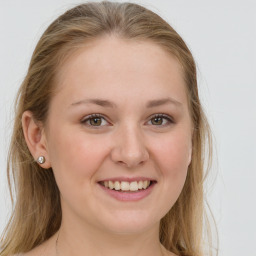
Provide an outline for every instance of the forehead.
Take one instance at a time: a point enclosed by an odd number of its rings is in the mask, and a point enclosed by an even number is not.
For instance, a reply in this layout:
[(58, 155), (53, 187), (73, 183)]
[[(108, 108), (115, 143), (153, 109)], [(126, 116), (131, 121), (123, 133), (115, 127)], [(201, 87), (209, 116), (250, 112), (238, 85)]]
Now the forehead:
[(159, 97), (170, 93), (179, 98), (186, 98), (185, 84), (180, 63), (177, 59), (154, 42), (148, 41), (140, 41), (120, 39), (114, 36), (107, 36), (97, 39), (91, 40), (77, 50), (72, 53), (59, 68), (56, 77), (57, 87), (60, 93), (65, 91), (70, 99), (75, 100), (81, 95), (98, 94), (99, 97), (105, 96), (120, 95), (124, 94), (135, 99), (138, 94), (142, 97), (147, 97), (152, 98), (152, 96)]

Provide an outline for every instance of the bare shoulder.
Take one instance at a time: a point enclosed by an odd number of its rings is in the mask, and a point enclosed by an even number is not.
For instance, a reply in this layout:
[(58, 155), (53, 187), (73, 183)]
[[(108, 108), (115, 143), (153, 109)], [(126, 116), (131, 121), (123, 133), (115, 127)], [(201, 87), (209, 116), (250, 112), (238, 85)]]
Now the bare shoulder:
[(25, 253), (14, 255), (15, 256), (55, 256), (55, 247), (56, 235), (53, 235), (52, 237), (40, 245), (36, 247), (30, 251)]

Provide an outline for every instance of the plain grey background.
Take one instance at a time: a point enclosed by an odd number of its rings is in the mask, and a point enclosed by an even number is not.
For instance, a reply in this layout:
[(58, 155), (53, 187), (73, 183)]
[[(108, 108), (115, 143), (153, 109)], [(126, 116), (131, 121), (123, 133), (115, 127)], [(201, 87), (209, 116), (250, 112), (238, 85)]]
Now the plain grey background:
[[(174, 27), (187, 43), (193, 54), (198, 66), (198, 77), (200, 94), (215, 137), (214, 144), (216, 151), (212, 173), (209, 178), (207, 192), (212, 210), (215, 216), (219, 232), (220, 248), (219, 256), (225, 256), (256, 255), (255, 243), (256, 239), (256, 125), (256, 2), (252, 0), (217, 0), (213, 1), (203, 0), (143, 0), (138, 2), (158, 13)], [(10, 199), (8, 195), (6, 175), (6, 162), (8, 145), (11, 131), (13, 114), (12, 110), (15, 94), (25, 75), (32, 52), (40, 36), (49, 24), (60, 14), (82, 1), (66, 0), (11, 0), (0, 0), (0, 163), (0, 233), (3, 229), (10, 211)]]

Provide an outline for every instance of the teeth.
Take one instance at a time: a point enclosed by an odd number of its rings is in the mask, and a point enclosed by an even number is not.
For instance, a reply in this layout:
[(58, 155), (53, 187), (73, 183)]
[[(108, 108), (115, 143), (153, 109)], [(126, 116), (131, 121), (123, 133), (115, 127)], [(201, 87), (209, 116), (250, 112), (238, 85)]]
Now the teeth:
[(112, 189), (119, 191), (119, 190), (124, 191), (137, 191), (142, 189), (146, 189), (149, 187), (150, 183), (150, 181), (146, 180), (148, 181), (135, 181), (131, 182), (123, 181), (104, 181), (102, 185), (106, 186), (105, 187), (114, 190)]
[(139, 181), (138, 185), (138, 189), (142, 189), (143, 187), (143, 181)]
[(147, 188), (149, 184), (148, 181), (144, 181), (143, 184), (143, 189), (146, 189)]
[(121, 188), (120, 182), (119, 181), (115, 181), (114, 184), (115, 191), (116, 190), (120, 190)]
[(124, 191), (129, 191), (130, 189), (130, 187), (129, 182), (121, 182), (121, 190)]
[[(105, 187), (109, 187), (111, 189), (115, 188), (114, 187), (114, 183), (111, 181), (109, 181), (109, 185)], [(105, 184), (104, 183), (104, 185), (105, 185)]]
[(134, 182), (131, 182), (130, 185), (130, 190), (133, 191), (138, 191), (138, 184), (135, 180)]

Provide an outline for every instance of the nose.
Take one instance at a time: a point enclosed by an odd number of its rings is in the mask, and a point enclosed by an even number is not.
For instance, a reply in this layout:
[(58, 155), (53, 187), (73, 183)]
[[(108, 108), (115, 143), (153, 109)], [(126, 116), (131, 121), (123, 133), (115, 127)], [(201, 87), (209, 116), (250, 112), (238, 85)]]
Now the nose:
[(146, 162), (149, 158), (149, 153), (145, 144), (145, 141), (141, 132), (138, 127), (132, 127), (127, 125), (122, 128), (120, 127), (119, 131), (115, 134), (113, 139), (114, 145), (111, 152), (111, 157), (114, 162), (125, 166), (131, 168), (141, 165)]

